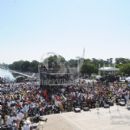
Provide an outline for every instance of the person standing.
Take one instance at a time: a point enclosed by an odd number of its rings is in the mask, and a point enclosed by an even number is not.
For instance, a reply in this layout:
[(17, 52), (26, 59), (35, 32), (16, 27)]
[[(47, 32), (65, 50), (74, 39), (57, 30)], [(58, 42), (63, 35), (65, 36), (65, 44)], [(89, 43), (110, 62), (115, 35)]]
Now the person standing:
[(30, 130), (30, 126), (28, 122), (26, 122), (23, 127), (22, 130)]

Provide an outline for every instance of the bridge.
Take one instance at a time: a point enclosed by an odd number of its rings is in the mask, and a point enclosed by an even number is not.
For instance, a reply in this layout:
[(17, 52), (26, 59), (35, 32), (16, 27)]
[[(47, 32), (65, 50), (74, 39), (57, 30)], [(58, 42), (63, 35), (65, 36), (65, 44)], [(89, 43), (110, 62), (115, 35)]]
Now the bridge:
[(10, 72), (14, 74), (18, 74), (31, 79), (35, 79), (36, 77), (33, 75), (35, 74), (31, 75), (31, 76), (24, 73), (13, 70), (9, 70)]

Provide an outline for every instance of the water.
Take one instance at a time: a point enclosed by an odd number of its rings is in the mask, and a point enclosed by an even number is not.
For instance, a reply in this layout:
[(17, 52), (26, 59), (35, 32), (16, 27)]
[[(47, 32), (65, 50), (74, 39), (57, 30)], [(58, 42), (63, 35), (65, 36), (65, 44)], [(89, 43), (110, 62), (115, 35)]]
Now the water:
[(15, 79), (11, 72), (9, 70), (1, 69), (0, 67), (0, 77), (5, 79), (7, 81), (14, 81)]

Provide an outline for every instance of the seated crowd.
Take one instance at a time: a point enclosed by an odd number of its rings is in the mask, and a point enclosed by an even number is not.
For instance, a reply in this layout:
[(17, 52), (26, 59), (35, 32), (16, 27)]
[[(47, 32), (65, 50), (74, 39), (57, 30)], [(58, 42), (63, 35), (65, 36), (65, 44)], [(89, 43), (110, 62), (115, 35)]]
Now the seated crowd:
[(41, 117), (45, 115), (63, 112), (67, 111), (71, 111), (77, 106), (81, 108), (85, 106), (91, 109), (92, 108), (96, 108), (98, 103), (98, 107), (103, 107), (105, 103), (106, 104), (111, 101), (113, 103), (117, 102), (118, 99), (122, 99), (126, 102), (129, 100), (130, 96), (130, 92), (127, 88), (127, 85), (123, 86), (119, 84), (110, 84), (106, 86), (100, 82), (101, 83), (95, 83), (91, 84), (87, 83), (80, 83), (76, 85), (57, 87), (51, 87), (49, 86), (45, 88), (44, 89), (39, 87), (33, 83), (7, 84), (1, 84), (0, 87), (0, 127), (4, 127), (9, 126), (7, 127), (11, 129), (14, 128), (14, 130), (23, 129), (29, 127), (27, 122), (26, 121), (29, 117), (31, 122), (45, 121), (47, 120), (39, 117)]

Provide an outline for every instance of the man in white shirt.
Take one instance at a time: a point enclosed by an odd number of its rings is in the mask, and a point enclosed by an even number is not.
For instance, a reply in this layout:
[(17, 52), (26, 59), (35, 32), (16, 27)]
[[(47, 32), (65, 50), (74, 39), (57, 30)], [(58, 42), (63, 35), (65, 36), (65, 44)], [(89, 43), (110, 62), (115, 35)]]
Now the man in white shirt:
[(26, 122), (22, 129), (23, 130), (30, 130), (30, 126), (29, 123)]
[(20, 111), (17, 115), (18, 120), (20, 120), (20, 121), (24, 118), (24, 114), (21, 112)]
[(6, 124), (8, 125), (12, 125), (12, 118), (9, 116), (7, 116), (7, 120)]

